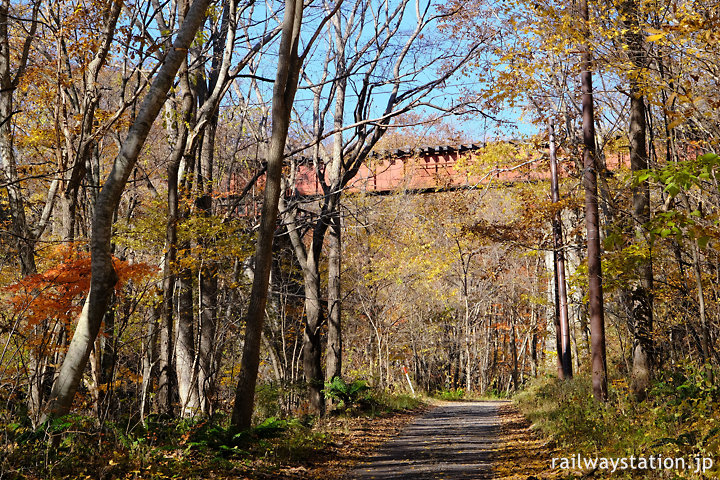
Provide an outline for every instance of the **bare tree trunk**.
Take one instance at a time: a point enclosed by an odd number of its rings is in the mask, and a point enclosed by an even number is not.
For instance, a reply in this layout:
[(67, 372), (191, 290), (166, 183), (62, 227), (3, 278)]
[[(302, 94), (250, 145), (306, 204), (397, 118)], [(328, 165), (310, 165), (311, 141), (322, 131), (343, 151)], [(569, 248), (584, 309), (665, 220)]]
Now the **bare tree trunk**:
[[(174, 295), (176, 279), (174, 271), (177, 253), (178, 190), (178, 172), (185, 143), (183, 139), (180, 145), (176, 145), (167, 171), (168, 175), (168, 212), (166, 224), (166, 242), (163, 264), (163, 279), (162, 306), (159, 333), (160, 341), (159, 364), (159, 379), (156, 397), (157, 409), (161, 414), (173, 415), (172, 400), (175, 389), (173, 357), (174, 347)], [(186, 138), (187, 133), (186, 129), (182, 136)]]
[(210, 0), (195, 0), (189, 10), (173, 44), (155, 78), (141, 106), (116, 159), (112, 169), (98, 196), (93, 219), (91, 247), (91, 282), (90, 291), (59, 373), (53, 387), (49, 404), (46, 410), (46, 416), (57, 417), (68, 413), (85, 368), (113, 289), (118, 279), (112, 263), (111, 246), (113, 215), (118, 205), (123, 191), (153, 123), (163, 105), (174, 78), (196, 33), (203, 21)]
[(178, 391), (175, 360), (176, 333), (174, 316), (175, 302), (177, 248), (178, 244), (177, 227), (180, 219), (179, 204), (180, 167), (187, 144), (189, 131), (188, 126), (192, 117), (193, 105), (193, 98), (187, 79), (188, 72), (187, 58), (180, 67), (179, 75), (181, 79), (182, 91), (179, 121), (172, 124), (170, 133), (175, 142), (167, 169), (168, 181), (167, 203), (168, 211), (166, 224), (165, 253), (163, 264), (163, 302), (160, 326), (160, 336), (159, 381), (156, 399), (158, 410), (161, 414), (173, 415), (173, 401)]
[[(0, 4), (0, 183), (4, 185), (7, 195), (10, 217), (11, 238), (20, 264), (20, 273), (23, 277), (37, 273), (34, 248), (35, 240), (28, 226), (25, 214), (25, 203), (18, 175), (13, 140), (13, 116), (19, 112), (14, 110), (14, 94), (21, 78), (25, 73), (31, 43), (35, 36), (40, 0), (35, 0), (32, 13), (32, 19), (29, 25), (30, 32), (23, 46), (23, 51), (19, 61), (11, 58), (10, 30), (11, 18), (9, 14), (10, 0), (3, 0)], [(38, 419), (44, 398), (43, 382), (48, 365), (39, 348), (29, 354), (28, 369), (29, 374), (27, 403), (29, 416), (34, 422)], [(33, 328), (33, 335), (49, 338), (47, 321)]]
[[(201, 412), (208, 414), (212, 412), (212, 399), (215, 389), (215, 374), (213, 365), (217, 325), (217, 296), (218, 292), (217, 269), (217, 264), (213, 260), (203, 261), (200, 266), (199, 285), (200, 290), (199, 339), (197, 351), (198, 361), (198, 389)], [(213, 181), (213, 168), (215, 136), (218, 118), (215, 114), (210, 121), (204, 135), (201, 151), (201, 164), (199, 169), (200, 173), (198, 184), (202, 192), (201, 196), (198, 200), (198, 205), (204, 215), (208, 216), (212, 215), (213, 205), (212, 199)]]
[[(584, 144), (583, 157), (584, 172), (583, 179), (585, 194), (589, 296), (592, 350), (592, 374), (593, 392), (596, 399), (604, 401), (607, 399), (607, 376), (603, 296), (597, 186), (597, 157), (595, 143), (594, 112), (592, 78), (592, 61), (589, 45), (585, 43), (581, 45), (582, 54), (581, 61), (582, 104), (583, 118), (583, 140)], [(589, 23), (588, 0), (580, 0), (580, 14), (586, 38), (589, 34), (588, 27)]]
[(260, 355), (261, 340), (272, 260), (272, 247), (274, 234), (277, 227), (278, 206), (281, 189), (282, 164), (292, 108), (302, 61), (298, 54), (299, 40), (303, 14), (303, 0), (286, 0), (277, 71), (273, 92), (272, 121), (272, 130), (267, 167), (266, 185), (255, 257), (254, 277), (247, 317), (242, 362), (231, 420), (231, 424), (238, 429), (246, 429), (250, 427), (254, 408), (254, 398)]
[[(693, 239), (690, 246), (693, 270), (696, 278), (698, 309), (698, 314), (700, 322), (700, 344), (703, 360), (706, 362), (710, 360), (712, 353), (710, 331), (710, 326), (707, 320), (706, 306), (705, 302), (704, 289), (702, 278), (702, 269), (701, 264), (700, 251), (697, 239)], [(688, 212), (692, 211), (688, 197), (683, 191), (678, 195), (681, 201)]]
[(10, 13), (10, 0), (1, 0), (0, 5), (0, 183), (4, 184), (7, 193), (10, 210), (12, 235), (20, 264), (20, 270), (23, 277), (37, 272), (34, 249), (35, 239), (26, 221), (24, 197), (20, 185), (17, 169), (12, 129), (14, 122), (12, 117), (20, 111), (14, 111), (14, 93), (26, 70), (29, 52), (37, 26), (37, 17), (41, 0), (35, 0), (29, 25), (29, 33), (24, 42), (19, 60), (11, 58), (11, 53), (16, 49), (11, 44), (9, 26), (12, 20)]
[(201, 412), (210, 415), (213, 411), (212, 399), (215, 391), (216, 375), (214, 359), (217, 351), (215, 347), (217, 326), (217, 301), (218, 287), (215, 264), (201, 270), (200, 282), (201, 286), (200, 301), (201, 310), (200, 315), (200, 326), (198, 350), (198, 386)]
[(464, 343), (465, 365), (465, 387), (468, 394), (472, 389), (472, 366), (470, 354), (470, 345), (471, 341), (470, 336), (470, 313), (467, 289), (467, 278), (465, 278), (463, 287), (464, 291), (464, 312), (463, 327)]
[[(212, 260), (203, 260), (200, 265), (199, 280), (199, 330), (197, 350), (198, 364), (198, 392), (201, 411), (206, 414), (211, 414), (213, 410), (212, 400), (215, 390), (216, 375), (214, 361), (217, 350), (215, 346), (218, 314), (218, 304), (217, 300), (218, 290), (217, 263)], [(224, 56), (227, 50), (232, 50), (235, 33), (235, 22), (237, 2), (225, 2), (221, 23), (212, 47), (213, 51), (210, 71), (206, 73), (207, 82), (197, 74), (195, 81), (198, 93), (199, 103), (204, 106), (212, 100), (207, 94), (216, 90), (219, 81), (228, 79), (226, 75), (221, 76)], [(213, 108), (208, 114), (208, 119), (203, 133), (197, 170), (198, 176), (197, 186), (199, 195), (196, 203), (202, 215), (208, 217), (213, 214), (213, 189), (214, 151), (219, 118), (217, 108)], [(201, 247), (206, 247), (208, 243), (215, 240), (201, 237), (199, 241)]]
[(333, 141), (332, 161), (330, 165), (330, 183), (332, 190), (329, 194), (335, 197), (331, 203), (334, 207), (330, 214), (330, 226), (328, 252), (328, 312), (329, 310), (326, 363), (326, 376), (328, 380), (342, 375), (341, 276), (341, 226), (340, 200), (343, 181), (343, 136), (342, 129), (344, 121), (345, 107), (345, 98), (347, 86), (345, 44), (347, 39), (343, 34), (343, 27), (342, 16), (340, 12), (332, 18), (332, 22), (335, 32), (335, 46), (337, 50), (336, 70), (338, 78), (337, 82), (334, 118), (334, 127), (336, 131)]
[[(194, 289), (193, 285), (194, 269), (190, 264), (178, 268), (177, 277), (177, 303), (175, 349), (175, 369), (180, 406), (180, 415), (184, 418), (195, 416), (199, 411), (199, 405), (197, 375), (196, 350)], [(181, 190), (189, 193), (193, 187), (195, 171), (195, 157), (196, 145), (192, 142), (188, 142), (185, 146), (181, 164), (185, 169), (179, 183)], [(189, 99), (190, 110), (186, 111), (191, 124), (196, 121), (194, 107), (196, 100), (193, 84), (197, 83), (197, 78), (192, 78), (188, 68), (179, 75), (179, 84), (183, 91), (183, 105)], [(178, 242), (178, 250), (188, 252), (191, 248), (191, 238), (180, 238)], [(179, 221), (186, 220), (189, 215), (189, 208), (185, 207), (180, 210)]]
[(152, 316), (149, 321), (146, 340), (142, 344), (143, 349), (142, 354), (142, 379), (140, 397), (140, 420), (144, 425), (146, 412), (148, 407), (148, 395), (150, 391), (151, 380), (155, 375), (158, 355), (157, 347), (158, 327), (161, 311), (161, 305), (154, 305), (151, 310)]
[(341, 312), (341, 254), (342, 250), (341, 243), (341, 221), (339, 207), (331, 218), (328, 247), (328, 309), (329, 309), (326, 362), (326, 379), (330, 380), (335, 377), (342, 377), (342, 335)]
[(313, 237), (312, 245), (307, 257), (303, 271), (305, 279), (305, 300), (306, 322), (303, 337), (303, 368), (309, 391), (311, 408), (315, 413), (323, 415), (325, 407), (324, 396), (322, 392), (324, 379), (321, 361), (322, 356), (321, 335), (321, 329), (323, 321), (323, 314), (321, 300), (320, 275), (318, 259), (322, 246), (322, 240), (317, 244), (317, 237), (324, 238), (324, 232), (320, 234), (320, 229), (316, 226)]
[[(560, 211), (556, 211), (552, 223), (554, 244), (556, 313), (557, 321), (560, 350), (558, 351), (563, 379), (568, 379), (573, 377), (572, 366), (569, 323), (565, 271), (565, 256), (562, 232), (562, 224)], [(552, 202), (557, 204), (560, 199), (559, 192), (557, 164), (554, 125), (551, 120), (548, 125), (550, 157), (551, 181), (551, 192)]]
[(299, 232), (298, 219), (293, 211), (287, 208), (284, 199), (280, 199), (279, 204), (285, 213), (284, 219), (295, 255), (301, 267), (303, 276), (305, 315), (306, 319), (303, 331), (302, 355), (304, 376), (307, 383), (311, 409), (316, 413), (320, 415), (324, 414), (325, 406), (324, 396), (322, 392), (323, 386), (321, 331), (324, 319), (321, 291), (320, 258), (322, 251), (323, 243), (328, 226), (328, 204), (324, 202), (319, 218), (313, 223), (311, 245), (307, 249)]
[[(519, 378), (518, 356), (516, 334), (516, 328), (515, 315), (511, 313), (510, 327), (511, 325), (511, 339), (510, 343), (512, 363), (512, 373), (511, 375), (513, 390), (517, 390), (519, 387)], [(508, 393), (510, 388), (508, 384)]]
[[(556, 364), (556, 370), (559, 379), (564, 379), (563, 359), (562, 352), (563, 351), (560, 318), (560, 311), (558, 307), (560, 303), (559, 291), (557, 277), (557, 269), (558, 259), (557, 250), (554, 248), (552, 255), (552, 297), (549, 301), (553, 304), (552, 313), (553, 324), (555, 332)], [(545, 261), (546, 269), (550, 268), (548, 259), (546, 257)], [(546, 315), (550, 315), (548, 308)], [(551, 296), (550, 291), (547, 296)]]
[[(648, 168), (648, 158), (646, 144), (646, 110), (641, 82), (646, 66), (644, 47), (644, 32), (640, 30), (638, 15), (638, 5), (636, 0), (624, 0), (620, 7), (620, 12), (624, 20), (624, 40), (628, 47), (628, 53), (633, 69), (629, 72), (630, 94), (630, 107), (629, 130), (631, 172), (635, 174)], [(638, 266), (639, 281), (633, 283), (630, 294), (632, 322), (634, 330), (634, 341), (631, 389), (638, 398), (644, 398), (650, 382), (653, 360), (653, 342), (652, 338), (653, 320), (653, 300), (652, 293), (653, 283), (652, 260), (650, 254), (647, 259)], [(633, 226), (637, 242), (646, 242), (645, 233), (645, 226), (650, 220), (650, 193), (648, 179), (638, 183), (633, 182), (632, 203), (632, 212)]]
[(175, 366), (180, 406), (180, 415), (184, 418), (195, 416), (199, 411), (197, 380), (197, 372), (195, 360), (195, 346), (193, 288), (192, 270), (188, 267), (182, 269), (178, 276), (178, 311), (176, 325), (175, 358)]
[(14, 94), (21, 77), (26, 69), (29, 50), (37, 26), (36, 22), (40, 0), (35, 1), (32, 19), (30, 23), (30, 33), (24, 45), (23, 54), (18, 65), (11, 55), (15, 47), (11, 46), (8, 27), (12, 21), (9, 15), (10, 0), (3, 0), (0, 4), (0, 183), (4, 184), (7, 193), (10, 210), (12, 235), (20, 264), (21, 275), (26, 276), (37, 272), (34, 249), (34, 238), (26, 220), (24, 196), (21, 190), (17, 169), (12, 129), (14, 122), (12, 117), (19, 112), (14, 110)]
[[(104, 335), (100, 336), (101, 341), (96, 342), (96, 348), (101, 347), (100, 355), (100, 368), (99, 385), (101, 386), (97, 403), (98, 420), (102, 423), (108, 413), (113, 407), (115, 403), (113, 381), (117, 359), (118, 340), (115, 326), (116, 320), (116, 308), (119, 307), (117, 295), (113, 295), (111, 302), (111, 306), (106, 313), (103, 321)], [(123, 308), (128, 308), (126, 304)]]

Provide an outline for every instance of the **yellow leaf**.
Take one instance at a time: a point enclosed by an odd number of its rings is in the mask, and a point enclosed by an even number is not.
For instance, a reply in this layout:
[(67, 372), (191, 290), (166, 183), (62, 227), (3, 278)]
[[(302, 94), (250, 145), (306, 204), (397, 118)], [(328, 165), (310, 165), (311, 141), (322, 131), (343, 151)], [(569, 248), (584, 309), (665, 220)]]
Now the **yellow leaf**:
[(646, 36), (646, 41), (651, 42), (657, 41), (658, 40), (666, 36), (670, 32), (662, 32), (664, 33), (660, 33), (648, 36), (647, 38)]
[(684, 119), (680, 118), (673, 121), (668, 125), (668, 129), (672, 129), (680, 125), (684, 122)]

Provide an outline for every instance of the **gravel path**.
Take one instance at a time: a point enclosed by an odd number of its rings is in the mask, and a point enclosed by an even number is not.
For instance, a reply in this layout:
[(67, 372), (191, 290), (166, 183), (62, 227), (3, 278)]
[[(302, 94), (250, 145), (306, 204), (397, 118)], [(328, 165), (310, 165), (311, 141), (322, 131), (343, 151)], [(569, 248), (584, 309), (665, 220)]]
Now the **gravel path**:
[(492, 450), (496, 445), (499, 429), (497, 408), (502, 402), (485, 401), (477, 402), (448, 403), (438, 406), (406, 426), (399, 436), (383, 445), (377, 453), (364, 462), (349, 477), (356, 480), (393, 480), (398, 479), (419, 480), (444, 479), (442, 480), (488, 479), (493, 477), (491, 463)]

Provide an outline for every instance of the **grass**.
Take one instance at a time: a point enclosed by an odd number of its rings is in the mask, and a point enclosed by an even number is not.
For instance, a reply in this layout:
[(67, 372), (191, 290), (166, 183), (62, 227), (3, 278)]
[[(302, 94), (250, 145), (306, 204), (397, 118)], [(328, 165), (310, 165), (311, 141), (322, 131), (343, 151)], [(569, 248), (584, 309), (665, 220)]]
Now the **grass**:
[(412, 411), (421, 407), (425, 404), (419, 397), (403, 394), (393, 395), (382, 392), (375, 394), (376, 411), (387, 414), (388, 413), (407, 411)]
[(488, 391), (483, 394), (479, 394), (473, 391), (469, 392), (460, 387), (456, 389), (444, 389), (435, 391), (431, 397), (437, 399), (445, 401), (469, 401), (490, 400), (505, 399), (509, 397), (503, 392), (499, 392), (495, 390)]
[[(566, 382), (547, 377), (537, 381), (514, 399), (521, 410), (545, 436), (552, 438), (567, 456), (580, 454), (585, 457), (627, 458), (634, 456), (692, 459), (696, 457), (711, 457), (714, 462), (713, 468), (705, 473), (704, 477), (691, 471), (638, 471), (633, 474), (646, 478), (720, 478), (720, 458), (715, 458), (720, 448), (720, 390), (713, 380), (719, 373), (686, 365), (671, 372), (667, 372), (653, 384), (645, 401), (639, 402), (630, 394), (627, 384), (622, 380), (613, 382), (609, 390), (609, 401), (602, 403), (594, 400), (589, 377), (579, 377)], [(627, 471), (623, 475), (629, 477), (634, 473)], [(613, 478), (622, 477), (615, 471)], [(604, 473), (598, 470), (596, 476)]]

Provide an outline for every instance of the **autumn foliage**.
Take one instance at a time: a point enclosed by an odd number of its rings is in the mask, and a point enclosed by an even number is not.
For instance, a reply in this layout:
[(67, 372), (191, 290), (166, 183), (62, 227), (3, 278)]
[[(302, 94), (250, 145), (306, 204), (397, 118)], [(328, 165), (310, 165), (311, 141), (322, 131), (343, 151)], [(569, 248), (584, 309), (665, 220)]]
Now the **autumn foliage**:
[[(6, 301), (14, 318), (22, 320), (23, 328), (29, 331), (34, 327), (46, 321), (57, 321), (63, 323), (69, 334), (73, 322), (80, 313), (89, 290), (91, 273), (91, 262), (89, 253), (78, 248), (76, 244), (56, 246), (46, 258), (47, 269), (41, 273), (26, 277), (4, 288), (10, 296)], [(133, 263), (113, 257), (113, 264), (120, 280), (115, 287), (115, 295), (123, 296), (124, 287), (131, 282), (141, 282), (157, 272), (157, 268), (147, 263), (141, 262)]]

